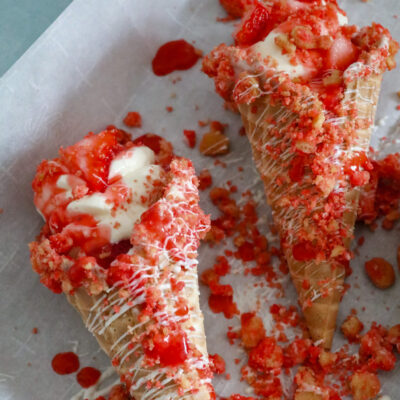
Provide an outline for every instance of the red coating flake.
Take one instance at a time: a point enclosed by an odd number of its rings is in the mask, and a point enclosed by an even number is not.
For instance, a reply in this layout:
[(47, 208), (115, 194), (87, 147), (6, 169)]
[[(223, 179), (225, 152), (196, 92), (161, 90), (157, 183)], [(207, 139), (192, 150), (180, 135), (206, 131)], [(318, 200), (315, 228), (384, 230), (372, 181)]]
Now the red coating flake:
[(165, 108), (168, 113), (174, 112), (172, 111), (175, 109), (171, 106), (166, 106)]
[(85, 367), (80, 370), (77, 375), (77, 382), (84, 388), (88, 388), (95, 385), (99, 380), (101, 376), (101, 372), (97, 369), (92, 367)]
[(140, 113), (132, 111), (130, 112), (128, 112), (123, 121), (126, 126), (131, 127), (141, 127), (142, 125), (142, 119)]
[(199, 190), (205, 190), (212, 186), (212, 177), (208, 169), (203, 169), (200, 173), (198, 177), (199, 179)]
[(34, 327), (32, 330), (32, 334), (36, 334), (34, 335), (38, 334), (39, 331), (37, 327)]
[(208, 303), (211, 310), (215, 313), (223, 313), (226, 318), (230, 319), (235, 315), (239, 314), (236, 304), (233, 300), (233, 295), (227, 295), (211, 294), (209, 298), (209, 302)]
[(194, 148), (196, 144), (196, 132), (193, 130), (184, 130), (183, 132), (185, 139), (186, 143), (190, 148)]
[(57, 374), (62, 375), (70, 374), (78, 371), (80, 365), (78, 356), (72, 352), (66, 352), (64, 353), (59, 353), (55, 355), (53, 359), (51, 364), (53, 369)]
[(215, 354), (213, 355), (209, 355), (210, 360), (211, 362), (211, 366), (212, 372), (214, 372), (216, 374), (221, 374), (225, 373), (225, 361), (219, 354)]

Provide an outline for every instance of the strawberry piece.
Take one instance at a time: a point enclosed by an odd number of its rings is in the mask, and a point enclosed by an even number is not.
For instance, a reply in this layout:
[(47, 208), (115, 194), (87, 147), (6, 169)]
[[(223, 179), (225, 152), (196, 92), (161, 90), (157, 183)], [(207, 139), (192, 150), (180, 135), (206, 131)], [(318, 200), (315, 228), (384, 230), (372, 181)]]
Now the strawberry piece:
[(268, 12), (266, 8), (260, 4), (258, 4), (244, 21), (237, 32), (235, 36), (235, 40), (238, 45), (249, 46), (259, 41), (264, 39), (273, 28), (273, 21), (270, 21)]
[(146, 146), (150, 148), (155, 153), (156, 157), (156, 161), (164, 167), (168, 167), (174, 157), (172, 144), (163, 138), (155, 134), (151, 133), (146, 133), (133, 141), (133, 144), (139, 146)]
[(245, 10), (244, 5), (242, 0), (220, 0), (220, 3), (225, 10), (228, 14), (230, 16), (234, 18), (241, 18), (243, 15)]
[(187, 145), (191, 148), (194, 148), (196, 144), (196, 132), (193, 130), (184, 130), (183, 133), (185, 137)]
[(96, 135), (91, 133), (74, 145), (60, 150), (61, 160), (73, 174), (82, 174), (82, 176), (87, 182), (91, 190), (96, 191), (104, 191), (107, 185), (109, 165), (114, 157), (122, 148), (117, 141), (117, 136), (115, 131), (106, 130)]
[(325, 69), (337, 69), (343, 71), (351, 64), (357, 60), (358, 56), (358, 50), (356, 46), (350, 40), (343, 36), (338, 36), (334, 41), (328, 52), (327, 56), (325, 60)]

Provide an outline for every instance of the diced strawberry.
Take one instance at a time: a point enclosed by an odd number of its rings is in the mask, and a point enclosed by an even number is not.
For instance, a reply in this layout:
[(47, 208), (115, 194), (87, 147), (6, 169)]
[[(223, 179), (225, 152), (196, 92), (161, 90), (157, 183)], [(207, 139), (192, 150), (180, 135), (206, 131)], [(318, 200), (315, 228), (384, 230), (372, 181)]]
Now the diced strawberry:
[(273, 28), (273, 21), (270, 21), (268, 12), (266, 8), (262, 5), (258, 4), (244, 20), (236, 33), (235, 38), (236, 42), (240, 45), (249, 46), (259, 41), (264, 39)]
[(236, 18), (240, 18), (242, 17), (245, 10), (244, 5), (242, 0), (220, 0), (220, 3), (222, 6), (231, 17)]
[(325, 69), (338, 69), (344, 71), (348, 66), (356, 61), (358, 56), (358, 50), (356, 46), (351, 42), (351, 40), (343, 36), (338, 36), (334, 41), (328, 52), (327, 56), (325, 60)]
[(183, 133), (185, 137), (187, 145), (191, 148), (194, 148), (196, 144), (196, 132), (193, 130), (184, 130)]
[(115, 131), (106, 130), (96, 135), (91, 133), (74, 145), (60, 150), (61, 160), (69, 169), (73, 173), (79, 173), (88, 183), (91, 190), (98, 191), (103, 191), (107, 185), (109, 166), (116, 153), (122, 149), (117, 140), (117, 136)]

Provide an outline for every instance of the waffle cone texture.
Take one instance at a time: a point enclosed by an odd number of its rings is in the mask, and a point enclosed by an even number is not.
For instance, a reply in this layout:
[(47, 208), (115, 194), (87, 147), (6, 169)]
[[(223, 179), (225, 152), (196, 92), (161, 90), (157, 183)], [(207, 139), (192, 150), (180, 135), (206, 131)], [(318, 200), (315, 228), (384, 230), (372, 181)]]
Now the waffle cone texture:
[[(287, 119), (293, 119), (297, 117), (280, 104), (271, 105), (269, 95), (263, 95), (250, 104), (243, 103), (238, 106), (251, 147), (255, 164), (264, 184), (267, 201), (272, 209), (275, 224), (281, 235), (286, 234), (281, 229), (283, 225), (289, 223), (293, 226), (302, 226), (306, 223), (312, 224), (312, 215), (307, 214), (303, 209), (287, 208), (280, 201), (283, 193), (291, 193), (301, 196), (301, 191), (309, 188), (295, 183), (288, 183), (278, 186), (275, 182), (276, 177), (288, 174), (288, 159), (274, 158), (264, 149), (269, 145), (277, 142), (268, 125), (268, 117), (275, 117), (284, 114), (286, 119), (273, 127), (284, 130)], [(333, 258), (320, 262), (314, 260), (306, 261), (296, 261), (290, 247), (285, 249), (285, 255), (293, 283), (297, 291), (299, 303), (302, 308), (306, 322), (311, 338), (326, 348), (330, 348), (332, 343), (340, 301), (342, 297), (345, 272), (344, 267)], [(382, 75), (372, 75), (367, 78), (358, 78), (347, 84), (343, 103), (355, 103), (358, 117), (373, 121), (380, 89)], [(336, 221), (344, 228), (347, 233), (344, 243), (347, 249), (350, 245), (357, 213), (359, 193), (359, 189), (347, 185), (345, 194), (346, 210), (341, 221)], [(372, 131), (372, 124), (367, 128), (361, 128), (356, 131), (356, 139), (354, 143), (358, 150), (368, 152), (369, 143)], [(325, 200), (322, 196), (317, 207), (323, 207)], [(321, 295), (321, 282), (324, 282), (324, 296)], [(308, 282), (308, 286), (304, 288), (304, 281)], [(353, 151), (350, 147), (344, 150)]]

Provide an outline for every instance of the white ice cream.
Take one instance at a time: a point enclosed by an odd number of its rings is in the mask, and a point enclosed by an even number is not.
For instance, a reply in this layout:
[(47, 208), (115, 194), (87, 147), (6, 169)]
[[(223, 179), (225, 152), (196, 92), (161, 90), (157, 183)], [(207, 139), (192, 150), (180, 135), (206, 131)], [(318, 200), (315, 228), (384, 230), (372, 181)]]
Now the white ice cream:
[[(118, 181), (110, 186), (117, 186), (124, 185), (130, 190), (131, 194), (130, 201), (116, 207), (113, 203), (108, 200), (106, 194), (102, 193), (95, 193), (83, 197), (70, 203), (67, 207), (67, 211), (72, 214), (88, 214), (94, 217), (100, 225), (109, 226), (111, 233), (110, 243), (117, 243), (122, 240), (130, 238), (134, 224), (149, 206), (149, 202), (148, 195), (153, 188), (153, 182), (161, 177), (161, 167), (154, 164), (154, 152), (146, 146), (140, 146), (125, 151), (120, 154), (111, 162), (108, 179), (121, 177)], [(68, 175), (61, 175), (57, 182), (57, 186), (66, 190), (67, 194), (72, 191), (68, 184)]]
[(263, 41), (258, 42), (252, 46), (252, 52), (257, 55), (260, 60), (264, 60), (268, 57), (274, 62), (275, 66), (278, 71), (287, 73), (291, 77), (296, 77), (305, 75), (306, 71), (303, 65), (300, 64), (296, 65), (291, 64), (289, 54), (282, 54), (282, 50), (275, 42), (276, 37), (283, 34), (276, 29), (273, 29), (267, 36)]
[(71, 198), (72, 196), (72, 188), (69, 183), (68, 181), (69, 179), (69, 175), (65, 174), (59, 177), (56, 184), (58, 188), (63, 189), (65, 190), (64, 194), (67, 198)]
[[(252, 47), (252, 52), (257, 55), (260, 60), (264, 60), (268, 57), (275, 63), (275, 67), (278, 71), (287, 73), (292, 78), (307, 75), (307, 70), (299, 61), (298, 65), (293, 65), (290, 61), (292, 56), (289, 54), (283, 54), (281, 49), (275, 42), (275, 38), (281, 34), (278, 27), (270, 32), (264, 40), (256, 43)], [(337, 14), (338, 21), (340, 26), (347, 25), (348, 21), (347, 17), (338, 11)], [(325, 27), (321, 25), (321, 31), (323, 35), (329, 31)], [(293, 0), (292, 5), (292, 9), (297, 9), (301, 6), (296, 6), (297, 2)], [(305, 3), (300, 3), (303, 8)]]

